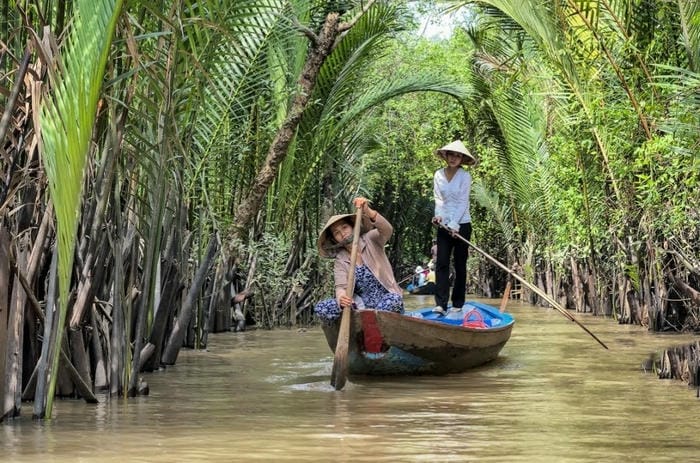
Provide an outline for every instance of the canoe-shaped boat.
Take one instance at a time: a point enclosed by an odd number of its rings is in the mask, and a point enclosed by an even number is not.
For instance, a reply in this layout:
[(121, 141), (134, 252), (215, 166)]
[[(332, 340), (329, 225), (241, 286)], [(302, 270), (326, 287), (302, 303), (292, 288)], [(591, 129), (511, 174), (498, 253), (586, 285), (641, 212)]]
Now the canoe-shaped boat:
[[(444, 315), (433, 313), (431, 307), (401, 314), (392, 312), (362, 309), (352, 311), (348, 357), (348, 376), (382, 375), (438, 375), (462, 372), (495, 359), (510, 337), (514, 322), (512, 315), (499, 311), (496, 307), (470, 300), (460, 312)], [(340, 322), (322, 326), (330, 349), (335, 352)]]
[(406, 288), (409, 293), (416, 295), (431, 295), (435, 293), (436, 284), (433, 282), (427, 282), (420, 286), (413, 285), (411, 284)]

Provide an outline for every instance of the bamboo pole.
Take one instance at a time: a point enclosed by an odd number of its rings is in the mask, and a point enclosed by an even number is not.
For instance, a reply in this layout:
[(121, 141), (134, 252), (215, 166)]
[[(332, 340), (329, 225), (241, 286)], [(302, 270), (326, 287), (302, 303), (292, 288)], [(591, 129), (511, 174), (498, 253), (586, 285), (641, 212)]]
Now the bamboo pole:
[(512, 270), (507, 267), (499, 261), (465, 238), (449, 229), (445, 226), (441, 224), (438, 225), (452, 234), (452, 236), (463, 241), (486, 258), (526, 286), (531, 290), (539, 295), (563, 315), (570, 320), (575, 323), (591, 336), (602, 346), (606, 349), (609, 349), (602, 341), (565, 309), (559, 305), (556, 301), (535, 285), (529, 282)]

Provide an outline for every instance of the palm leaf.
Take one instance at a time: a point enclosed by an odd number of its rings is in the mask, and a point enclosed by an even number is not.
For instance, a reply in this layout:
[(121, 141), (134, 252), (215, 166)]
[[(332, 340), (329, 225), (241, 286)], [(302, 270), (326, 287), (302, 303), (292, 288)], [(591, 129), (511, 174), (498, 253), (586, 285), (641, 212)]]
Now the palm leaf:
[(617, 176), (611, 167), (609, 142), (604, 126), (596, 122), (594, 117), (595, 109), (594, 92), (590, 91), (584, 78), (587, 68), (578, 66), (567, 44), (564, 23), (567, 19), (567, 10), (559, 6), (557, 2), (545, 2), (537, 0), (522, 1), (518, 0), (451, 0), (445, 3), (451, 3), (455, 8), (469, 4), (487, 5), (497, 9), (517, 23), (558, 73), (564, 85), (570, 94), (570, 99), (575, 99), (580, 105), (587, 124), (590, 126), (599, 151), (603, 159), (603, 166), (610, 179), (616, 198), (620, 201), (622, 196)]
[(373, 109), (392, 99), (414, 92), (432, 91), (447, 94), (462, 100), (467, 95), (468, 89), (449, 80), (426, 72), (417, 72), (411, 75), (396, 75), (389, 79), (368, 81), (366, 74), (373, 60), (387, 52), (387, 42), (395, 31), (400, 30), (403, 11), (391, 2), (383, 2), (374, 5), (342, 39), (322, 67), (313, 96), (314, 103), (305, 113), (297, 136), (296, 151), (304, 154), (290, 153), (283, 163), (279, 179), (270, 195), (275, 199), (268, 204), (284, 214), (279, 222), (293, 227), (294, 223), (290, 217), (305, 201), (313, 211), (321, 201), (318, 181), (327, 178), (335, 183), (329, 190), (345, 195), (337, 199), (344, 204), (347, 196), (357, 193), (361, 186), (359, 179), (363, 155), (370, 149), (372, 141), (367, 135), (365, 121)]
[[(191, 134), (184, 142), (184, 152), (190, 164), (187, 174), (187, 191), (192, 192), (198, 183), (204, 191), (209, 181), (222, 179), (220, 166), (235, 164), (244, 167), (243, 159), (251, 155), (251, 161), (248, 165), (254, 169), (259, 159), (259, 152), (250, 149), (252, 134), (283, 117), (290, 93), (287, 77), (295, 73), (299, 63), (300, 44), (305, 40), (285, 17), (305, 13), (296, 11), (288, 2), (276, 1), (247, 0), (233, 3), (224, 19), (219, 19), (216, 27), (209, 27), (216, 18), (208, 18), (210, 22), (189, 20), (187, 26), (198, 30), (199, 36), (190, 39), (188, 45), (192, 50), (191, 62), (196, 63), (196, 71), (185, 78), (195, 83), (190, 100), (197, 103), (188, 108), (181, 124), (186, 124)], [(231, 191), (235, 189), (244, 190), (253, 177), (250, 170), (235, 169), (234, 176), (229, 175), (223, 188)], [(233, 153), (231, 146), (238, 148)]]
[[(74, 16), (65, 51), (62, 56), (60, 70), (52, 84), (53, 92), (45, 101), (40, 113), (43, 159), (49, 181), (50, 194), (56, 211), (58, 240), (59, 312), (54, 351), (60, 352), (66, 318), (77, 226), (79, 218), (84, 169), (86, 164), (106, 62), (116, 25), (122, 6), (123, 0), (78, 0), (75, 4)], [(50, 418), (57, 377), (58, 355), (54, 354), (49, 373), (50, 381), (47, 393), (46, 412)]]
[(474, 183), (471, 193), (475, 201), (488, 212), (498, 225), (503, 236), (503, 241), (509, 257), (514, 257), (514, 248), (516, 243), (512, 208), (505, 204), (501, 203), (499, 197), (495, 192), (489, 191), (480, 183)]
[(680, 12), (680, 18), (682, 30), (682, 41), (688, 55), (690, 71), (700, 72), (700, 2), (693, 0), (677, 0)]
[(527, 96), (517, 85), (512, 85), (506, 90), (492, 96), (495, 114), (505, 141), (504, 145), (505, 149), (500, 154), (504, 185), (513, 198), (521, 218), (525, 219), (528, 228), (539, 231), (551, 221), (551, 205), (554, 194), (551, 189), (553, 184), (547, 172), (548, 156), (544, 142), (544, 126), (537, 101), (532, 95)]

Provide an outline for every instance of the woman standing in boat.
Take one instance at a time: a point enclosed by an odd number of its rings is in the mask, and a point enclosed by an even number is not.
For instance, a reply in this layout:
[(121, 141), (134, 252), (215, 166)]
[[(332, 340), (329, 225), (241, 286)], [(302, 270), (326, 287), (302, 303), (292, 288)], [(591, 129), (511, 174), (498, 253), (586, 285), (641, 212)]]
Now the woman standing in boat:
[(450, 261), (454, 260), (454, 284), (451, 297), (453, 311), (460, 311), (465, 302), (466, 282), (466, 267), (468, 255), (468, 245), (457, 236), (461, 236), (467, 240), (471, 239), (470, 193), (472, 181), (470, 173), (461, 166), (474, 166), (477, 160), (459, 139), (437, 150), (435, 154), (446, 162), (446, 166), (436, 171), (434, 175), (434, 189), (435, 211), (432, 223), (440, 225), (437, 232), (437, 258), (435, 264), (436, 277), (435, 312), (444, 313), (448, 305), (450, 293)]
[(354, 298), (348, 297), (347, 286), (355, 214), (336, 215), (330, 218), (322, 230), (317, 242), (319, 253), (322, 257), (334, 258), (335, 298), (323, 300), (316, 305), (315, 312), (325, 324), (339, 319), (343, 308), (355, 303), (358, 308), (368, 308), (404, 313), (404, 308), (401, 289), (396, 280), (384, 248), (393, 233), (393, 227), (381, 214), (369, 207), (367, 198), (358, 197), (353, 200), (354, 207), (362, 209), (361, 233), (359, 238), (355, 276)]

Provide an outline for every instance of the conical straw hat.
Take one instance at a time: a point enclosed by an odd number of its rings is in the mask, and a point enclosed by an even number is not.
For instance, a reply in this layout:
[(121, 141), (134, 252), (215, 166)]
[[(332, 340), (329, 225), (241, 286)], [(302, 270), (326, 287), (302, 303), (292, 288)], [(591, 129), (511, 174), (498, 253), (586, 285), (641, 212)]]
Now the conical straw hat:
[(460, 154), (462, 157), (461, 165), (475, 165), (477, 161), (476, 157), (467, 149), (461, 140), (456, 140), (441, 148), (437, 150), (435, 154), (440, 157), (444, 159), (448, 152), (452, 152)]

